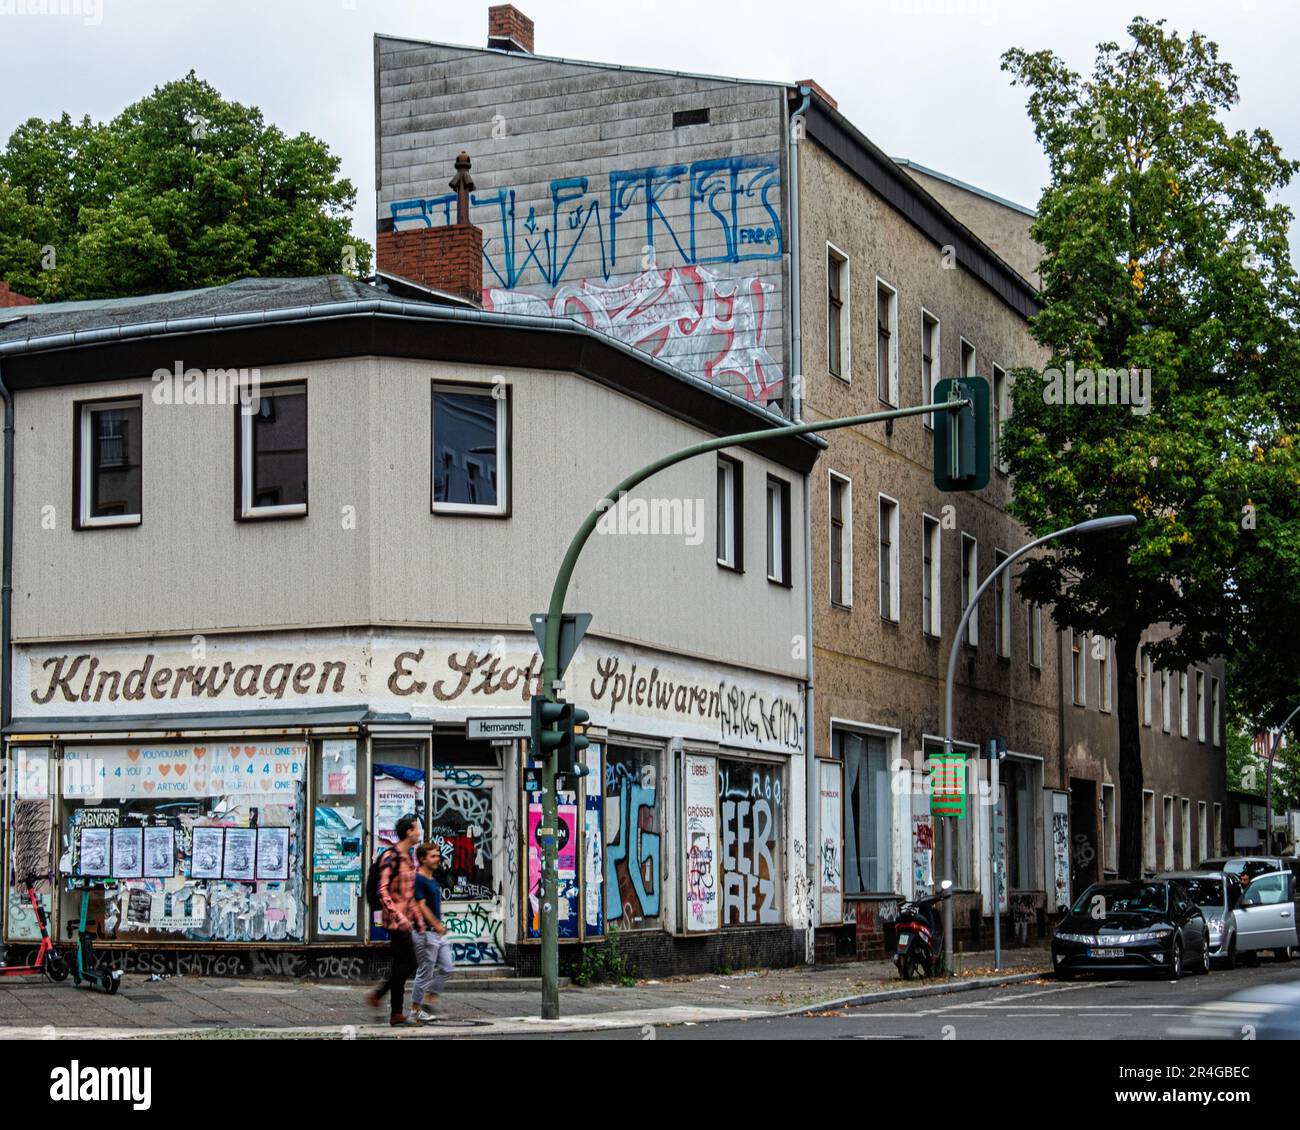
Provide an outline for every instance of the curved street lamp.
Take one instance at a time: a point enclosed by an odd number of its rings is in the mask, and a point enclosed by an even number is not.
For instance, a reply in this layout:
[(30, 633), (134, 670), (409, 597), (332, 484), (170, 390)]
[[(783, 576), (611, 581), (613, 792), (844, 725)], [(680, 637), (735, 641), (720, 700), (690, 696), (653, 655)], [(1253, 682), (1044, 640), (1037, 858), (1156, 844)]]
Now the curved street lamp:
[[(976, 610), (980, 598), (1003, 572), (1015, 561), (1030, 551), (1053, 540), (1078, 534), (1086, 534), (1135, 525), (1138, 519), (1131, 513), (1092, 519), (1055, 531), (1028, 543), (1013, 552), (993, 570), (979, 587), (963, 612), (948, 656), (944, 705), (944, 754), (952, 755), (953, 686), (958, 653), (970, 619)], [(949, 976), (953, 976), (953, 953), (952, 902), (950, 898), (944, 900), (945, 963)], [(944, 878), (953, 879), (953, 838), (949, 829), (945, 825), (944, 847)], [(998, 915), (997, 894), (997, 877), (995, 873), (994, 880), (994, 916)], [(941, 816), (944, 821), (954, 819), (949, 816)]]

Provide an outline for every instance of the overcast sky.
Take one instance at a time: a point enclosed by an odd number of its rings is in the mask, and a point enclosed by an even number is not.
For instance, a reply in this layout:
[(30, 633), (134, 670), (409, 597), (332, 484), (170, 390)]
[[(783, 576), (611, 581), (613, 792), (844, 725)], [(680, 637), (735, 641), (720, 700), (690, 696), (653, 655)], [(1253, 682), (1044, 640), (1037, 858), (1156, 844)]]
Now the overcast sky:
[[(1046, 168), (1025, 114), (1023, 95), (998, 68), (1006, 47), (1052, 48), (1078, 70), (1090, 70), (1096, 42), (1121, 39), (1132, 15), (1167, 16), (1178, 31), (1201, 30), (1217, 42), (1239, 75), (1241, 101), (1232, 123), (1239, 128), (1268, 127), (1288, 157), (1300, 158), (1300, 99), (1295, 98), (1300, 11), (1290, 0), (1167, 0), (1159, 4), (1041, 0), (762, 0), (715, 6), (692, 0), (626, 0), (617, 4), (592, 0), (518, 0), (516, 5), (535, 21), (538, 54), (781, 81), (815, 78), (839, 103), (840, 109), (883, 149), (1032, 207), (1037, 199)], [(28, 117), (50, 118), (64, 111), (103, 121), (160, 84), (194, 70), (229, 99), (257, 106), (286, 132), (307, 131), (327, 141), (358, 190), (355, 232), (374, 243), (372, 36), (375, 32), (476, 46), (486, 45), (487, 1), (457, 0), (0, 0), (0, 136)], [(1300, 214), (1300, 183), (1293, 183), (1284, 200)], [(41, 6), (73, 14), (37, 14)]]

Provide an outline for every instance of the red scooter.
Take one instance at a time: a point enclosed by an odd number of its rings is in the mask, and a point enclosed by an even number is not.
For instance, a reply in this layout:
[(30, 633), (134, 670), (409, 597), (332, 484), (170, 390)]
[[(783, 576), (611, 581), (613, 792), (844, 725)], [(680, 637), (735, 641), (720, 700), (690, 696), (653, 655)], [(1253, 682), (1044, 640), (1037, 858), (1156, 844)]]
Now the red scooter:
[(14, 966), (0, 964), (0, 976), (43, 975), (53, 982), (62, 982), (68, 977), (70, 970), (67, 960), (61, 955), (49, 936), (47, 917), (34, 890), (36, 879), (32, 875), (24, 879), (28, 897), (35, 912), (40, 931), (41, 939), (33, 964)]

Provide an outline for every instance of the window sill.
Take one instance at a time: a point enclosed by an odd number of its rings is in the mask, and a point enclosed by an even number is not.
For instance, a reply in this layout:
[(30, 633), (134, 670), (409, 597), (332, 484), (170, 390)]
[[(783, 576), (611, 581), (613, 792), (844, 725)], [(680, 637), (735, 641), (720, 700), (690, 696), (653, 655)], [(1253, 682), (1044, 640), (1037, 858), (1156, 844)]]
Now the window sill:
[(309, 514), (306, 504), (298, 506), (287, 506), (260, 508), (241, 511), (237, 517), (237, 521), (268, 521), (282, 519), (293, 519), (304, 518)]
[(851, 375), (847, 376), (833, 372), (828, 370), (828, 375), (834, 379), (839, 381), (844, 384), (851, 385)]
[(783, 579), (769, 575), (768, 575), (767, 579), (769, 583), (787, 589), (792, 589), (792, 581), (788, 579)]
[(831, 600), (830, 605), (832, 609), (848, 612), (852, 612), (852, 605)]
[(453, 517), (503, 519), (511, 516), (507, 508), (495, 507), (480, 507), (464, 505), (434, 505), (431, 509), (430, 513), (439, 517)]
[(734, 564), (730, 564), (721, 560), (717, 560), (716, 565), (721, 569), (739, 576), (743, 575), (744, 571), (742, 567)]
[(80, 519), (75, 529), (82, 530), (105, 529), (140, 526), (142, 522), (142, 515), (129, 515), (96, 517)]

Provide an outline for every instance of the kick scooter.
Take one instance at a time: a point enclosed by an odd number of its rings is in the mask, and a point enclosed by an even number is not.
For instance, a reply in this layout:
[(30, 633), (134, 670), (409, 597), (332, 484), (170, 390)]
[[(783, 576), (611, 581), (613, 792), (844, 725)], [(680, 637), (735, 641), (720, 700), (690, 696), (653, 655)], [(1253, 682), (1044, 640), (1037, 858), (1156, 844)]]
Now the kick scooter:
[(33, 963), (28, 965), (0, 965), (0, 976), (43, 975), (53, 982), (60, 982), (68, 978), (69, 968), (67, 960), (61, 955), (49, 936), (47, 917), (34, 889), (36, 881), (36, 876), (29, 876), (24, 879), (28, 898), (36, 914), (41, 940)]
[[(96, 965), (93, 950), (93, 941), (87, 929), (87, 919), (90, 891), (90, 883), (83, 880), (79, 884), (82, 889), (80, 913), (77, 935), (76, 961), (71, 971), (75, 983), (79, 986), (84, 982), (89, 986), (99, 988), (111, 995), (118, 991), (123, 970), (112, 968), (110, 964)], [(104, 883), (105, 888), (116, 884)]]

